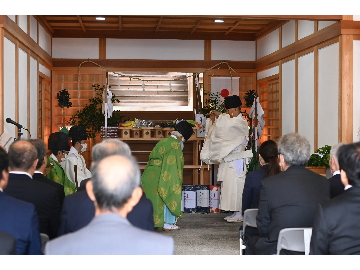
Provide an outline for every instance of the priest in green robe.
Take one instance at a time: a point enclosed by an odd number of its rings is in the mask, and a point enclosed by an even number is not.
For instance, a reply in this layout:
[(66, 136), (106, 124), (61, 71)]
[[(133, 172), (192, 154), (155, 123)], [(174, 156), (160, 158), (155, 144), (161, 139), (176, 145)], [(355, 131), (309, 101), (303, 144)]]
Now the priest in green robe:
[(46, 177), (51, 180), (64, 186), (65, 196), (76, 192), (76, 187), (69, 179), (61, 165), (61, 163), (65, 158), (67, 153), (70, 149), (68, 142), (68, 135), (63, 132), (55, 132), (50, 135), (48, 141), (48, 149), (53, 153), (49, 156), (47, 160)]
[(175, 127), (175, 131), (173, 131), (171, 136), (160, 140), (153, 149), (149, 156), (149, 160), (145, 169), (142, 175), (141, 181), (143, 190), (147, 198), (150, 199), (153, 205), (154, 213), (154, 225), (157, 229), (169, 231), (172, 230), (177, 230), (180, 228), (175, 224), (177, 218), (181, 213), (181, 206), (183, 175), (184, 159), (182, 150), (183, 146), (183, 142), (187, 141), (193, 133), (192, 126), (186, 121), (180, 121)]

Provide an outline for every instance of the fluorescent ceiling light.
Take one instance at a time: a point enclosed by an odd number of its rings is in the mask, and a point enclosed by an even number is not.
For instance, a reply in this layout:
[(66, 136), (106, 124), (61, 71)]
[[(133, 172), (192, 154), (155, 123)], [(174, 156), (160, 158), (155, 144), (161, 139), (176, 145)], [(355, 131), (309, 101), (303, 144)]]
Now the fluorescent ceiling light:
[(105, 20), (105, 18), (103, 17), (96, 17), (96, 20)]
[(224, 20), (219, 19), (215, 19), (217, 20), (214, 20), (214, 22), (224, 22)]

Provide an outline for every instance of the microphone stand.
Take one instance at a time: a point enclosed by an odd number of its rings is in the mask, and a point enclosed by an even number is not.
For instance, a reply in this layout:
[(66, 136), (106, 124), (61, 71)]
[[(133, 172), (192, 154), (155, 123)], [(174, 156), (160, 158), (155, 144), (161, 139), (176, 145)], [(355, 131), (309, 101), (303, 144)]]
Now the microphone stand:
[(18, 138), (14, 138), (14, 141), (21, 140), (21, 135), (23, 135), (22, 131), (21, 133), (21, 129), (22, 128), (18, 127)]

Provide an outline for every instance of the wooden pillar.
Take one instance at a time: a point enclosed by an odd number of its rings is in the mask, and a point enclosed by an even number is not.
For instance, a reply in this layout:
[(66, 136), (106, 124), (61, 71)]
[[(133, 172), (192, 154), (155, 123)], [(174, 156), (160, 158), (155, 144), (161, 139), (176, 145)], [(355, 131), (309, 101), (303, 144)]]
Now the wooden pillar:
[(340, 40), (340, 55), (339, 59), (340, 71), (339, 78), (340, 76), (339, 84), (340, 82), (339, 101), (339, 131), (339, 142), (349, 143), (353, 142), (353, 80), (353, 35), (341, 35)]
[(204, 60), (211, 60), (211, 40), (204, 40)]
[(4, 131), (4, 30), (1, 26), (0, 28), (0, 133), (1, 135)]
[(99, 38), (99, 59), (106, 59), (106, 38)]

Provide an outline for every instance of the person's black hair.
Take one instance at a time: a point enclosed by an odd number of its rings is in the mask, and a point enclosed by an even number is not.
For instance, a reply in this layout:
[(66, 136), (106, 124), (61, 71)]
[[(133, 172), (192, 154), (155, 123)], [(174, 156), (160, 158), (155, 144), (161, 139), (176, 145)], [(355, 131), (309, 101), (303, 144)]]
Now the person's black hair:
[(58, 153), (58, 152), (69, 151), (70, 149), (70, 147), (68, 143), (68, 136), (66, 133), (60, 132), (51, 133), (48, 139), (48, 148), (56, 157)]
[(6, 172), (8, 172), (9, 164), (9, 160), (8, 155), (4, 149), (0, 148), (0, 174), (1, 172), (0, 178), (2, 177), (2, 173), (5, 169)]
[(360, 187), (360, 142), (356, 142), (356, 143), (347, 144), (343, 145), (338, 149), (337, 156), (339, 164), (340, 170), (341, 170), (345, 171), (350, 185)]
[(269, 166), (266, 172), (266, 177), (278, 174), (280, 171), (278, 156), (278, 150), (277, 145), (273, 140), (269, 140), (262, 143), (259, 148), (259, 153), (264, 160)]

